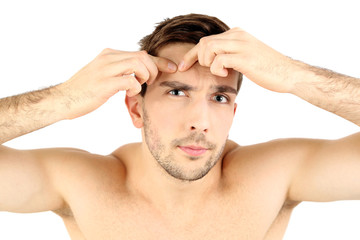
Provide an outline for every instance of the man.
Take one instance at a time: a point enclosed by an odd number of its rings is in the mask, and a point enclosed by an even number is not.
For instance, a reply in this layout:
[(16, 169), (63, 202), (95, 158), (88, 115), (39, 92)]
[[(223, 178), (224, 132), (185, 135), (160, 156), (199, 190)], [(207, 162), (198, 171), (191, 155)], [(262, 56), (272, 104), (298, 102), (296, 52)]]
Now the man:
[(243, 147), (227, 139), (236, 109), (235, 99), (241, 84), (242, 74), (262, 87), (278, 92), (292, 93), (311, 103), (360, 125), (360, 80), (310, 66), (282, 55), (239, 28), (230, 29), (218, 19), (202, 15), (191, 14), (166, 20), (157, 26), (154, 32), (141, 41), (142, 52), (125, 52), (107, 49), (65, 83), (54, 87), (3, 99), (0, 103), (0, 121), (1, 143), (62, 120), (80, 117), (96, 109), (119, 91), (127, 91), (126, 104), (134, 126), (142, 130), (143, 141), (122, 146), (106, 157), (75, 149), (47, 149), (22, 151), (0, 146), (0, 211), (35, 212), (51, 210), (61, 216), (72, 239), (282, 239), (293, 208), (302, 201), (332, 201), (346, 199), (360, 199), (360, 134), (333, 141), (306, 139), (284, 139)]

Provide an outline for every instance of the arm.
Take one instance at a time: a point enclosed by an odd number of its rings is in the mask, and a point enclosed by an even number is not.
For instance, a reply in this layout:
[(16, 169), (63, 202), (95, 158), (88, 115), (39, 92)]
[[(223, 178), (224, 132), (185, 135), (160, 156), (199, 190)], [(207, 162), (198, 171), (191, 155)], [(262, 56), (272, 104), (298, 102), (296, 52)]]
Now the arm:
[[(127, 52), (105, 49), (102, 53), (69, 80), (56, 86), (11, 97), (0, 99), (0, 144), (25, 134), (47, 126), (61, 120), (77, 118), (95, 110), (107, 101), (113, 95), (122, 90), (126, 90), (128, 95), (136, 95), (141, 89), (141, 84), (147, 81), (153, 82), (159, 71), (170, 72), (177, 70), (168, 66), (173, 63), (163, 58), (153, 57), (144, 52)], [(136, 73), (136, 77), (132, 76), (131, 73)]]
[(360, 126), (360, 79), (350, 77), (325, 69), (314, 67), (287, 57), (271, 48), (243, 30), (238, 28), (234, 28), (224, 33), (203, 38), (199, 43), (184, 56), (183, 63), (179, 64), (179, 71), (187, 71), (197, 60), (201, 65), (209, 67), (212, 73), (219, 76), (227, 76), (227, 69), (231, 68), (244, 74), (248, 79), (265, 88), (276, 92), (285, 93), (291, 93), (313, 104), (347, 119)]
[(299, 73), (294, 81), (294, 86), (292, 89), (291, 93), (321, 108), (338, 115), (350, 121), (359, 126), (360, 126), (360, 79), (351, 77), (334, 72), (330, 70), (320, 68), (311, 66), (304, 63), (295, 61), (294, 64), (300, 68)]
[[(360, 126), (360, 79), (350, 77), (333, 72), (329, 70), (314, 67), (287, 57), (271, 48), (239, 28), (235, 28), (224, 33), (204, 38), (184, 56), (183, 64), (179, 64), (179, 71), (187, 71), (197, 60), (201, 65), (209, 67), (212, 73), (219, 76), (226, 76), (230, 67), (242, 73), (255, 83), (269, 90), (285, 93), (291, 93), (313, 104), (338, 115)], [(289, 185), (289, 200), (300, 201), (306, 200), (311, 201), (329, 201), (343, 199), (360, 199), (360, 132), (351, 136), (334, 141), (318, 140), (309, 140), (295, 141), (290, 147), (286, 144), (282, 151), (288, 151), (292, 148), (294, 152), (302, 151), (301, 157), (294, 156), (292, 160), (296, 169)]]
[[(172, 72), (176, 70), (168, 67), (173, 63), (165, 59), (153, 57), (144, 52), (125, 52), (107, 49), (98, 56), (69, 80), (59, 85), (42, 90), (23, 94), (17, 96), (0, 99), (0, 144), (17, 137), (47, 126), (61, 120), (74, 118), (82, 116), (96, 109), (106, 102), (110, 97), (122, 90), (126, 90), (129, 96), (135, 95), (140, 92), (142, 83), (154, 81), (159, 71)], [(67, 155), (56, 150), (42, 150), (22, 151), (13, 149), (0, 145), (0, 211), (28, 212), (50, 210), (54, 210), (62, 206), (64, 202), (54, 182), (54, 165), (62, 163), (61, 159), (69, 155), (78, 153), (73, 151)], [(131, 75), (136, 72), (136, 77)]]
[(322, 202), (342, 200), (360, 200), (360, 138), (360, 134), (357, 133), (341, 139), (335, 140), (313, 140), (305, 139), (301, 140), (299, 144), (291, 146), (294, 148), (301, 149), (305, 157), (295, 160), (296, 167), (289, 185), (288, 199), (294, 201), (313, 201)]

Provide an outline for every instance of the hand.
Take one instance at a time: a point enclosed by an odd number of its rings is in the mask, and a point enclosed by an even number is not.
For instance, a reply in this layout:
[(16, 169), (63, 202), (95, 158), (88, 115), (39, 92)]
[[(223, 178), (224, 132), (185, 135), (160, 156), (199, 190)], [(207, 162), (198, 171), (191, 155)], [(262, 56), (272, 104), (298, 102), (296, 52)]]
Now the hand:
[(86, 114), (96, 109), (106, 102), (111, 97), (118, 92), (124, 90), (128, 96), (133, 96), (137, 94), (141, 91), (141, 84), (146, 83), (151, 84), (156, 78), (159, 71), (164, 72), (171, 73), (176, 71), (176, 65), (168, 59), (151, 56), (144, 51), (136, 52), (127, 52), (109, 49), (105, 49), (92, 61), (66, 82), (57, 87), (66, 96), (65, 101), (66, 106), (70, 109), (69, 118), (72, 119)]
[(248, 78), (257, 84), (267, 89), (278, 92), (290, 92), (295, 84), (292, 77), (293, 73), (299, 71), (296, 61), (285, 56), (266, 45), (251, 35), (239, 28), (234, 28), (226, 32), (202, 38), (199, 43), (184, 56), (183, 62), (179, 64), (179, 71), (187, 71), (197, 60), (201, 66), (209, 67), (211, 72), (215, 75), (225, 77), (228, 75), (228, 69), (233, 69), (243, 74)]

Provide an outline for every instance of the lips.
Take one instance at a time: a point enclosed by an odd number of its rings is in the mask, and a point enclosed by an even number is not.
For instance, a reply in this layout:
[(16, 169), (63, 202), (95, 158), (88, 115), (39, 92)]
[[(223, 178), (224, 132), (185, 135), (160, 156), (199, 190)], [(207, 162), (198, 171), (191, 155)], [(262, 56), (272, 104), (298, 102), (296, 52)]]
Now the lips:
[(180, 149), (186, 153), (191, 156), (200, 156), (206, 153), (208, 149), (203, 147), (197, 146), (179, 146)]

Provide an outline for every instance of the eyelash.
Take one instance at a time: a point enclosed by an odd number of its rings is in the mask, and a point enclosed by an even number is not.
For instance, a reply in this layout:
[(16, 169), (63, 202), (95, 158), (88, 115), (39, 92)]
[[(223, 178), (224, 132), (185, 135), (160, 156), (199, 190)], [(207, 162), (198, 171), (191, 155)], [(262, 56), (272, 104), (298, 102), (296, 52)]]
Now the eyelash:
[[(213, 98), (210, 98), (216, 102), (223, 104), (230, 102), (229, 96), (228, 98), (226, 95), (221, 94), (217, 94), (211, 97)], [(173, 89), (168, 92), (168, 94), (169, 94), (173, 96), (186, 96), (185, 92), (183, 90), (177, 89)], [(217, 97), (221, 97), (225, 99), (226, 101), (227, 102), (217, 101), (216, 99)], [(184, 93), (181, 95), (179, 95), (179, 91), (180, 92)], [(177, 94), (174, 93), (176, 92)]]
[[(230, 101), (228, 97), (224, 95), (218, 94), (212, 97), (212, 98), (217, 102), (224, 104), (229, 102)], [(215, 98), (217, 97), (221, 97), (225, 99), (226, 101), (227, 102), (216, 101)]]
[[(173, 89), (168, 92), (170, 95), (177, 96), (186, 96), (185, 92), (183, 90), (177, 89)], [(182, 92), (184, 94), (182, 95), (174, 94), (175, 90), (178, 94), (178, 92)]]

